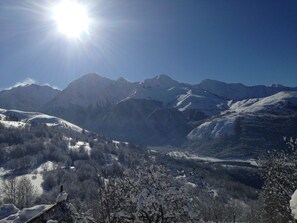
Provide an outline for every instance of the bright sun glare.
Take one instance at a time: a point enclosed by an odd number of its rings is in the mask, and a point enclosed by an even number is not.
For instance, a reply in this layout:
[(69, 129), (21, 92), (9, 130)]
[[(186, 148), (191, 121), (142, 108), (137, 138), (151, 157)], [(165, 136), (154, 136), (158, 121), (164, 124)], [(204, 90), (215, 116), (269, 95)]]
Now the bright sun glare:
[(73, 0), (64, 0), (61, 2), (53, 8), (53, 17), (57, 25), (59, 31), (65, 35), (70, 38), (79, 38), (84, 33), (88, 33), (89, 29), (90, 20), (88, 14), (87, 9), (85, 6), (78, 3)]

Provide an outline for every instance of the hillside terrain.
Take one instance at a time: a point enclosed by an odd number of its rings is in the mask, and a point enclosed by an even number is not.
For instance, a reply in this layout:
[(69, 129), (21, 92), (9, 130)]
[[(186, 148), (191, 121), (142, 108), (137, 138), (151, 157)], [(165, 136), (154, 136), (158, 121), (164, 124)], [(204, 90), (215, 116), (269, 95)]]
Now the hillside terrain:
[[(162, 153), (137, 146), (127, 142), (111, 141), (97, 134), (79, 130), (74, 125), (56, 117), (44, 118), (48, 116), (35, 112), (27, 112), (2, 109), (0, 125), (0, 174), (2, 202), (7, 203), (13, 203), (18, 207), (11, 209), (17, 214), (8, 215), (2, 207), (2, 214), (8, 223), (18, 218), (20, 223), (24, 219), (29, 219), (54, 203), (62, 184), (69, 195), (68, 200), (73, 204), (80, 214), (87, 213), (98, 222), (104, 222), (107, 216), (117, 218), (121, 222), (131, 217), (130, 213), (140, 219), (149, 219), (160, 215), (159, 209), (152, 213), (150, 217), (144, 216), (142, 211), (151, 210), (154, 203), (159, 201), (163, 206), (163, 211), (167, 217), (186, 222), (190, 219), (202, 219), (209, 220), (218, 218), (217, 214), (221, 212), (220, 219), (228, 221), (231, 217), (222, 213), (228, 213), (236, 207), (239, 219), (244, 219), (251, 214), (253, 209), (249, 204), (256, 202), (257, 193), (262, 183), (257, 172), (257, 164), (238, 160), (233, 162), (226, 162), (222, 160), (198, 159), (190, 154), (184, 155), (176, 153)], [(15, 185), (16, 193), (27, 195), (23, 198), (19, 196), (15, 197), (7, 190), (11, 185)], [(41, 204), (35, 208), (21, 211), (17, 210)], [(41, 122), (33, 122), (36, 117), (38, 121), (38, 116), (44, 116)], [(53, 119), (58, 123), (67, 123), (67, 125), (53, 125)], [(97, 202), (102, 198), (103, 203)], [(250, 181), (245, 181), (247, 176)], [(179, 206), (172, 206), (174, 203)], [(217, 206), (222, 207), (217, 210)], [(89, 208), (92, 212), (87, 212)], [(26, 185), (25, 189), (22, 185)], [(237, 190), (233, 190), (236, 186)]]
[[(166, 75), (161, 75), (139, 82), (130, 82), (122, 78), (114, 80), (94, 74), (88, 74), (70, 83), (64, 90), (59, 91), (46, 86), (30, 85), (14, 88), (0, 92), (0, 105), (5, 109), (25, 110), (29, 112), (36, 111), (61, 118), (77, 125), (84, 129), (104, 135), (111, 139), (131, 142), (148, 146), (174, 146), (199, 155), (223, 157), (254, 158), (267, 153), (267, 150), (284, 149), (286, 145), (282, 142), (284, 137), (294, 137), (297, 131), (296, 124), (296, 96), (297, 88), (290, 88), (279, 85), (265, 86), (246, 86), (242, 84), (230, 84), (212, 80), (205, 80), (198, 84), (191, 84), (181, 83), (172, 79)], [(41, 121), (43, 117), (35, 118), (34, 121)]]

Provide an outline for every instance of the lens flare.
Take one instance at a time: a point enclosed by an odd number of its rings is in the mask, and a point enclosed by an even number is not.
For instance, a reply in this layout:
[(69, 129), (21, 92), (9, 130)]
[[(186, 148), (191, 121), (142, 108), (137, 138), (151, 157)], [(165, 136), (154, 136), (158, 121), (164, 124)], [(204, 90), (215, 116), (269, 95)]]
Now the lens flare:
[(88, 15), (87, 9), (85, 6), (74, 1), (68, 0), (64, 0), (57, 5), (53, 7), (53, 17), (57, 25), (58, 30), (62, 33), (69, 38), (79, 38), (84, 34), (89, 32), (90, 19)]

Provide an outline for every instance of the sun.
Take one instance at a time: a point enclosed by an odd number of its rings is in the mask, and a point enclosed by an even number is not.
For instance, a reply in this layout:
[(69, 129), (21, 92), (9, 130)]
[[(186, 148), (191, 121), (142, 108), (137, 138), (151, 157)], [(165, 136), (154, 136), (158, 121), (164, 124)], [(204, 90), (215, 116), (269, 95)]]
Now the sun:
[(62, 33), (69, 38), (80, 38), (82, 34), (86, 33), (90, 33), (89, 32), (90, 19), (88, 15), (87, 8), (83, 5), (73, 0), (63, 0), (55, 6), (53, 8), (53, 18), (57, 25), (58, 30)]

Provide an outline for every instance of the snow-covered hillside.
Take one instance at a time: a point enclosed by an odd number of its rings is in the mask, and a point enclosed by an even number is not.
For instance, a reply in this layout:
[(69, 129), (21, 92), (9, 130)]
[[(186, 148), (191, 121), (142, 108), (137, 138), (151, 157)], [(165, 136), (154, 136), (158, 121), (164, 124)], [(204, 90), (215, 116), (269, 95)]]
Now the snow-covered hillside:
[(0, 109), (0, 122), (3, 126), (7, 127), (11, 127), (20, 128), (25, 126), (30, 123), (34, 123), (45, 124), (49, 126), (57, 127), (74, 131), (78, 132), (82, 132), (83, 129), (78, 126), (71, 123), (62, 119), (52, 116), (44, 114), (37, 112), (29, 112), (16, 110), (12, 110)]
[(74, 81), (69, 84), (67, 88), (62, 91), (58, 96), (47, 105), (48, 109), (61, 108), (66, 108), (70, 106), (79, 106), (85, 108), (89, 106), (98, 107), (104, 107), (118, 102), (128, 96), (132, 91), (135, 85), (134, 83), (129, 82), (122, 78), (120, 78), (117, 80), (112, 80), (108, 78), (100, 76), (96, 74), (87, 74), (81, 78)]
[(233, 103), (230, 102), (230, 108), (219, 115), (207, 119), (202, 122), (189, 133), (187, 137), (189, 140), (187, 146), (187, 150), (206, 156), (215, 156), (223, 158), (230, 157), (253, 158), (267, 155), (267, 151), (276, 150), (274, 151), (284, 150), (288, 148), (284, 138), (297, 138), (297, 92), (281, 92), (265, 98), (244, 100)]
[(48, 86), (42, 86), (34, 84), (29, 85), (15, 87), (7, 90), (0, 91), (0, 107), (7, 109), (16, 109), (30, 111), (39, 111), (43, 109), (45, 105), (49, 102), (60, 93), (60, 90), (54, 89)]
[(297, 92), (280, 92), (276, 94), (265, 98), (249, 99), (236, 102), (230, 106), (228, 110), (224, 112), (220, 115), (209, 120), (203, 123), (194, 129), (189, 133), (188, 138), (193, 140), (194, 139), (206, 137), (213, 138), (217, 138), (236, 134), (236, 121), (240, 118), (250, 119), (248, 120), (255, 122), (259, 121), (258, 117), (268, 116), (272, 118), (274, 117), (292, 115), (296, 114), (297, 110)]
[(246, 86), (240, 83), (225, 83), (220, 81), (205, 79), (207, 80), (204, 80), (199, 84), (197, 86), (202, 89), (206, 90), (210, 92), (228, 100), (236, 100), (236, 101), (245, 99), (256, 98), (260, 98), (270, 96), (279, 92), (284, 91), (297, 91), (297, 88), (284, 87), (284, 86), (277, 84), (270, 86), (256, 85), (258, 86)]
[[(72, 82), (62, 92), (54, 91), (33, 85), (28, 87), (32, 88), (32, 94), (21, 93), (22, 97), (16, 97), (18, 91), (24, 92), (25, 86), (0, 92), (0, 104), (5, 103), (3, 108), (12, 107), (18, 110), (24, 108), (52, 115), (55, 117), (36, 113), (32, 116), (21, 118), (25, 121), (38, 122), (61, 126), (67, 128), (77, 128), (63, 119), (87, 129), (104, 135), (111, 138), (143, 144), (151, 145), (157, 142), (161, 144), (171, 144), (185, 140), (185, 134), (190, 139), (205, 137), (216, 138), (222, 136), (234, 136), (236, 133), (235, 129), (238, 118), (242, 117), (254, 123), (254, 119), (260, 113), (276, 113), (278, 105), (280, 109), (280, 115), (286, 115), (282, 109), (283, 103), (288, 103), (288, 107), (296, 102), (288, 100), (288, 95), (296, 89), (279, 85), (267, 86), (253, 86), (249, 87), (242, 84), (228, 84), (223, 82), (211, 80), (205, 80), (198, 84), (191, 84), (181, 83), (163, 74), (138, 82), (131, 82), (121, 78), (114, 80), (93, 73), (84, 76)], [(23, 123), (7, 121), (3, 125), (9, 126), (22, 127)], [(6, 95), (3, 100), (1, 95)], [(286, 93), (278, 93), (286, 90)], [(48, 91), (53, 93), (43, 93)]]

